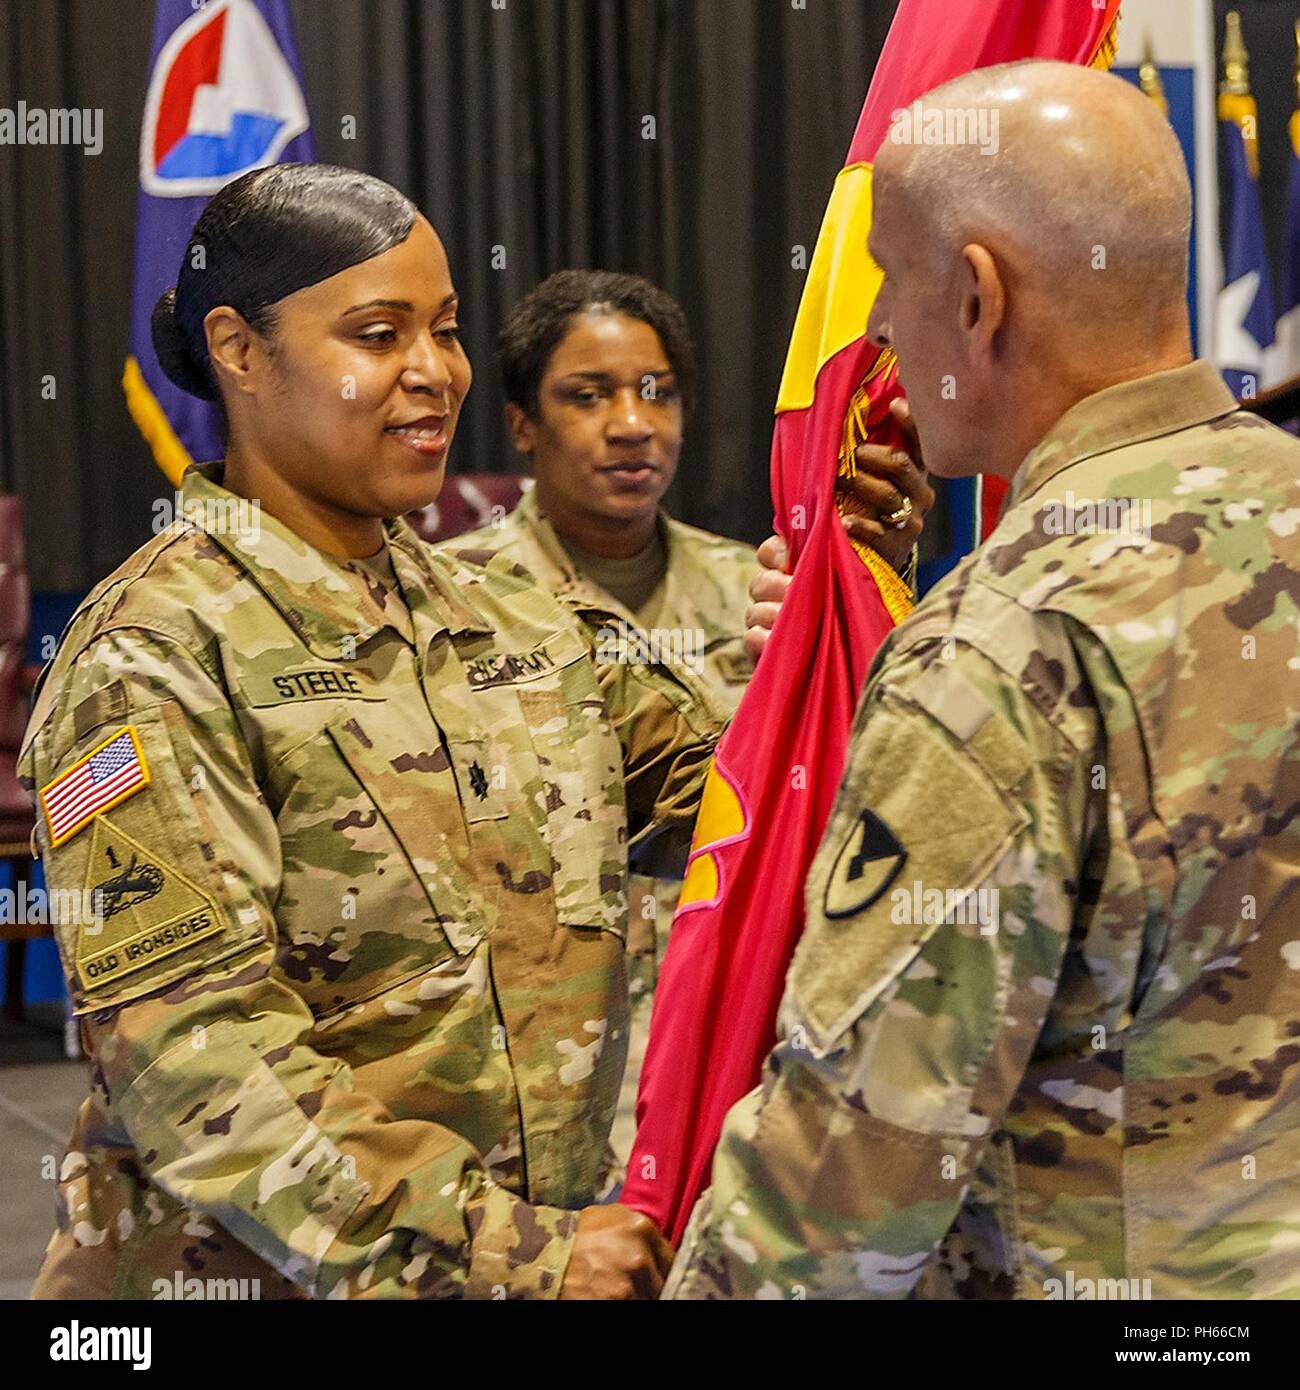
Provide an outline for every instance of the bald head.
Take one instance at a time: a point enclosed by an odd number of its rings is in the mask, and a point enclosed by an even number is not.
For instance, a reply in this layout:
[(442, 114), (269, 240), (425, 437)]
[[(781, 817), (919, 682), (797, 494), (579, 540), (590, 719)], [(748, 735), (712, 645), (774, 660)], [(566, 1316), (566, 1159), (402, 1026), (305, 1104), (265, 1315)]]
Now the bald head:
[(1108, 74), (1068, 64), (1035, 61), (979, 70), (935, 90), (896, 117), (876, 159), (871, 250), (885, 274), (868, 330), (880, 345), (893, 345), (929, 462), (947, 477), (981, 470), (1009, 476), (1052, 424), (1076, 402), (1106, 387), (1182, 364), (1192, 355), (1186, 297), (1192, 200), (1185, 163), (1175, 136), (1157, 106), (1133, 86)]
[[(1192, 198), (1184, 159), (1173, 131), (1155, 104), (1131, 84), (1109, 74), (1065, 63), (1034, 61), (977, 70), (922, 97), (923, 121), (897, 122), (881, 151), (875, 172), (881, 197), (903, 198), (921, 232), (941, 256), (973, 241), (986, 245), (1025, 273), (1052, 285), (1057, 295), (1082, 296), (1091, 315), (1112, 313), (1129, 324), (1141, 315), (1180, 313), (1185, 302)], [(941, 118), (952, 143), (928, 143)], [(983, 144), (959, 138), (970, 130), (979, 133)]]

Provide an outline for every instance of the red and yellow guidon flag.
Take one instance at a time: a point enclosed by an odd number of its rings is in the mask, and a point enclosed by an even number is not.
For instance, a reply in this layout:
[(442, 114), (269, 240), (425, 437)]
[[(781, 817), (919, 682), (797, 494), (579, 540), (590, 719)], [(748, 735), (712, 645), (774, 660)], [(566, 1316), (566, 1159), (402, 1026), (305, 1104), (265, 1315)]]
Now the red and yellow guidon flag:
[(975, 68), (1034, 57), (1110, 65), (1120, 0), (901, 0), (846, 161), (836, 183), (817, 243), (780, 388), (770, 473), (777, 529), (789, 545), (795, 580), (745, 699), (717, 751), (702, 804), (687, 873), (656, 995), (651, 1038), (638, 1101), (639, 1128), (621, 1200), (652, 1217), (676, 1243), (708, 1179), (713, 1151), (727, 1110), (758, 1082), (762, 1061), (772, 1045), (785, 974), (803, 925), (802, 890), (843, 773), (851, 722), (870, 661), (890, 628), (908, 612), (911, 594), (874, 553), (857, 554), (835, 515), (836, 469), (851, 469), (854, 449), (862, 442), (894, 442), (888, 404), (898, 393), (894, 361), (867, 342), (864, 328), (882, 276), (865, 249), (872, 215), (872, 164), (895, 115), (932, 89)]

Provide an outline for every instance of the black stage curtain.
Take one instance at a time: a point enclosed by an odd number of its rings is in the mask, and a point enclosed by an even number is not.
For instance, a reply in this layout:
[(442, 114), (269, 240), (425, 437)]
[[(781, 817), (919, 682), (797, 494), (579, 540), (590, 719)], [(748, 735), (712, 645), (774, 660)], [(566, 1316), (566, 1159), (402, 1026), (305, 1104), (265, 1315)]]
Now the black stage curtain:
[[(504, 471), (517, 466), (504, 439), (494, 357), (495, 333), (512, 302), (551, 270), (578, 265), (635, 271), (657, 280), (684, 302), (701, 354), (701, 398), (670, 505), (682, 518), (755, 541), (770, 529), (767, 462), (776, 386), (805, 274), (792, 266), (796, 247), (812, 248), (896, 0), (295, 0), (293, 7), (319, 158), (375, 172), (414, 196), (443, 236), (464, 304), (467, 349), (478, 373), (452, 457), (455, 471)], [(0, 488), (24, 498), (33, 582), (40, 589), (84, 590), (149, 537), (153, 502), (168, 490), (124, 410), (118, 379), (127, 349), (139, 134), (154, 7), (148, 0), (0, 0), (0, 106), (103, 107), (105, 147), (97, 158), (69, 148), (0, 147)], [(54, 377), (55, 399), (41, 399), (44, 378)], [(505, 268), (492, 268), (496, 247), (504, 248)]]

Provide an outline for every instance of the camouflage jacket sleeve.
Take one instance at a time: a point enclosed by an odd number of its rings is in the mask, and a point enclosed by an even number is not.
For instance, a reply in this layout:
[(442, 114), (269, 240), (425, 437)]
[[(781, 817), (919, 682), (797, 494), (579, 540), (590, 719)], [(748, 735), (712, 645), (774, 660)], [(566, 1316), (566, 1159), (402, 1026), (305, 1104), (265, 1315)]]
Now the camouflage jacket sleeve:
[(590, 613), (580, 615), (587, 639), (591, 645), (607, 712), (622, 746), (630, 839), (636, 869), (641, 872), (680, 876), (711, 757), (726, 722), (726, 713), (702, 681), (679, 665), (626, 659), (618, 646), (607, 641), (609, 630)]
[(935, 638), (880, 666), (858, 714), (846, 775), (806, 889), (807, 926), (788, 976), (777, 1045), (768, 1058), (760, 1087), (731, 1109), (715, 1157), (711, 1189), (697, 1206), (664, 1296), (680, 1298), (899, 1298), (908, 1296), (955, 1217), (989, 1135), (995, 1132), (1023, 1075), (1050, 1005), (1074, 916), (1083, 843), (1094, 814), (1087, 787), (1093, 733), (1084, 717), (1048, 718), (1027, 677), (1015, 678), (964, 641)]
[(529, 1205), (491, 1180), (475, 1147), (452, 1130), (424, 1120), (396, 1119), (364, 1089), (347, 1063), (310, 1045), (314, 1016), (275, 970), (276, 924), (272, 908), (281, 866), (276, 820), (261, 795), (235, 715), (215, 676), (176, 642), (152, 633), (120, 629), (101, 636), (73, 662), (54, 671), (60, 683), (38, 711), (21, 766), (38, 789), (54, 782), (94, 751), (129, 732), (149, 780), (52, 846), (43, 830), (44, 862), (51, 888), (101, 891), (101, 919), (58, 929), (75, 1007), (83, 1015), (112, 1115), (128, 1135), (149, 1178), (187, 1206), (213, 1219), (304, 1290), (318, 1297), (555, 1297), (566, 1269), (576, 1217), (572, 1212)]

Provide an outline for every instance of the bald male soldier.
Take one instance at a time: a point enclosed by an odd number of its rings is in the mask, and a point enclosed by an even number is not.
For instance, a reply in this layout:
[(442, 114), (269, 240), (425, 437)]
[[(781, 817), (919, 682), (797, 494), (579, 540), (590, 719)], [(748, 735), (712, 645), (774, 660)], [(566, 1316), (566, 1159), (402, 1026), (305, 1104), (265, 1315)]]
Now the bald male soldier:
[(991, 109), (999, 122), (1000, 152), (886, 142), (877, 167), (872, 252), (887, 276), (869, 326), (875, 342), (895, 347), (929, 467), (944, 477), (989, 470), (1014, 481), (999, 529), (892, 637), (872, 670), (835, 813), (807, 885), (808, 926), (789, 975), (779, 1039), (758, 1089), (733, 1109), (665, 1297), (1274, 1298), (1300, 1295), (1300, 443), (1236, 407), (1211, 365), (1192, 360), (1185, 302), (1190, 192), (1176, 140), (1152, 103), (1114, 76), (1038, 61), (977, 72), (925, 97), (928, 108)]

